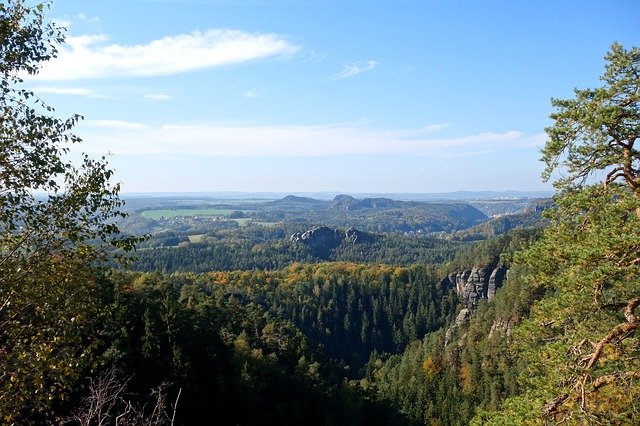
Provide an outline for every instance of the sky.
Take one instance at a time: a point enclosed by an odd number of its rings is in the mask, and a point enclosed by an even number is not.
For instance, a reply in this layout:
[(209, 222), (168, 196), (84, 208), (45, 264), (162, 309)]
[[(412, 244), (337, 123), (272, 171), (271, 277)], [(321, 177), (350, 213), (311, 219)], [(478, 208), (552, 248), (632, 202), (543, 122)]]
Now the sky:
[(74, 155), (84, 152), (96, 157), (106, 154), (124, 193), (243, 191), (377, 193), (416, 193), (467, 190), (550, 190), (552, 185), (541, 181), (540, 150), (546, 140), (544, 128), (550, 125), (551, 98), (571, 98), (574, 88), (598, 87), (604, 64), (603, 57), (614, 40), (628, 48), (640, 45), (640, 3), (636, 0), (529, 1), (511, 0), (352, 0), (330, 1), (294, 0), (54, 0), (46, 17), (67, 28), (66, 44), (60, 47), (59, 55), (24, 83), (63, 117), (78, 113), (85, 118), (74, 130), (84, 141), (73, 149)]

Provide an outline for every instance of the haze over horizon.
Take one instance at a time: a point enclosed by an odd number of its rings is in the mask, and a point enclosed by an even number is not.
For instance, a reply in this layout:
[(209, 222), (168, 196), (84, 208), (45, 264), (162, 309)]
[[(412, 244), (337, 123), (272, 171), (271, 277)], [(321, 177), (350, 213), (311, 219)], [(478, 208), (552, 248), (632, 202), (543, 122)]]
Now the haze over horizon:
[(246, 192), (423, 193), (493, 190), (549, 191), (553, 188), (540, 180), (539, 150), (545, 142), (544, 127), (549, 125), (550, 98), (570, 98), (574, 87), (596, 87), (604, 65), (603, 57), (614, 40), (626, 47), (638, 45), (637, 19), (640, 15), (640, 3), (630, 0), (565, 2), (373, 1), (320, 2), (298, 1), (142, 0), (56, 0), (49, 15), (69, 30), (58, 58), (45, 66), (39, 75), (24, 83), (64, 117), (77, 112), (86, 118), (75, 130), (85, 141), (73, 150), (96, 156), (111, 152), (109, 160), (125, 193), (242, 191)]

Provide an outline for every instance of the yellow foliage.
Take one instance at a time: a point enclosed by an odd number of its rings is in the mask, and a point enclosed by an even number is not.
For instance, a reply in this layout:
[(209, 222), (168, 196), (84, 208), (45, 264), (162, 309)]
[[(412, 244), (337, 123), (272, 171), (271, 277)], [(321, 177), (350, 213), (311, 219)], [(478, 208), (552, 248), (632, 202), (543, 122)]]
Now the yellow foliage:
[(468, 364), (463, 364), (460, 369), (459, 375), (461, 383), (462, 390), (467, 393), (473, 391), (473, 386), (472, 375), (471, 370)]
[(438, 365), (436, 363), (431, 356), (428, 356), (424, 361), (422, 367), (422, 369), (424, 373), (427, 378), (431, 378), (436, 374), (438, 373), (440, 369)]

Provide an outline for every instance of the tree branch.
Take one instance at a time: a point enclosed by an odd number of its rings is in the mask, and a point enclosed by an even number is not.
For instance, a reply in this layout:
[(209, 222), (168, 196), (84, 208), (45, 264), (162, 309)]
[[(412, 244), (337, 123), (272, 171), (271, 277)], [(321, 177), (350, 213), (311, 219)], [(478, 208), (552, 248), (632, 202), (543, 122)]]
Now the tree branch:
[(604, 181), (604, 184), (605, 188), (611, 183), (615, 181), (616, 179), (620, 177), (624, 177), (624, 170), (622, 166), (617, 166), (619, 167), (616, 167), (608, 173)]
[(559, 406), (569, 397), (569, 393), (565, 393), (555, 398), (544, 406), (542, 410), (542, 413), (543, 417), (547, 417), (556, 412)]
[(630, 371), (620, 374), (611, 374), (599, 377), (594, 381), (592, 385), (594, 391), (606, 385), (616, 381), (621, 380), (633, 378), (640, 378), (640, 371)]
[(596, 346), (594, 353), (590, 356), (589, 361), (586, 366), (586, 369), (590, 369), (593, 367), (600, 357), (603, 349), (606, 344), (611, 342), (615, 339), (619, 337), (634, 331), (637, 329), (638, 325), (637, 319), (633, 312), (640, 303), (640, 296), (631, 300), (627, 303), (624, 311), (624, 315), (627, 321), (628, 322), (621, 323), (614, 327), (604, 338), (600, 340)]

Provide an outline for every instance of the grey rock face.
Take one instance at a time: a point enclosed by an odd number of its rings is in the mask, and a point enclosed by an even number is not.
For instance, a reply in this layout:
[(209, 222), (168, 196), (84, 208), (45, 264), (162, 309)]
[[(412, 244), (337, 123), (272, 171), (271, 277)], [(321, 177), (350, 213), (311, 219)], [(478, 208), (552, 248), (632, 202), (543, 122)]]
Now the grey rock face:
[(338, 229), (333, 229), (323, 226), (300, 233), (295, 233), (288, 239), (292, 242), (299, 242), (308, 245), (314, 253), (316, 255), (322, 258), (328, 257), (331, 250), (337, 247), (344, 242), (354, 243), (355, 244), (375, 241), (375, 236), (365, 232), (359, 231), (352, 227), (345, 231)]
[(466, 308), (461, 309), (461, 310), (456, 318), (455, 322), (455, 326), (460, 326), (464, 324), (471, 316), (472, 313), (471, 313), (470, 309)]
[[(506, 265), (499, 263), (496, 265), (488, 265), (480, 267), (476, 267), (460, 272), (449, 274), (442, 282), (446, 285), (454, 288), (458, 296), (462, 302), (463, 307), (459, 313), (455, 321), (445, 333), (445, 346), (450, 343), (454, 330), (466, 324), (475, 311), (476, 307), (482, 299), (490, 299), (494, 297), (498, 288), (500, 288), (505, 280), (508, 270)], [(509, 336), (513, 328), (513, 324), (508, 321), (497, 321), (493, 325), (491, 329), (490, 337), (497, 333), (503, 333)], [(458, 341), (458, 346), (464, 346), (464, 335)]]
[(506, 276), (507, 270), (506, 266), (502, 265), (501, 266), (494, 268), (490, 276), (487, 288), (487, 299), (492, 299), (495, 294), (497, 289), (502, 285)]
[(337, 229), (332, 229), (323, 225), (322, 227), (317, 228), (300, 233), (295, 233), (290, 237), (290, 241), (295, 242), (301, 242), (308, 245), (313, 249), (326, 249), (328, 250), (337, 247), (342, 242), (343, 236), (341, 231)]
[(513, 321), (510, 319), (497, 318), (492, 325), (489, 333), (488, 337), (491, 338), (496, 335), (501, 334), (507, 337), (511, 336), (512, 333), (515, 326)]
[(470, 308), (475, 308), (482, 299), (490, 299), (494, 296), (497, 289), (501, 286), (505, 279), (507, 270), (506, 266), (502, 264), (494, 266), (475, 267), (469, 270), (451, 274), (443, 280), (445, 284), (449, 285), (455, 289), (458, 296), (461, 299), (464, 306)]

